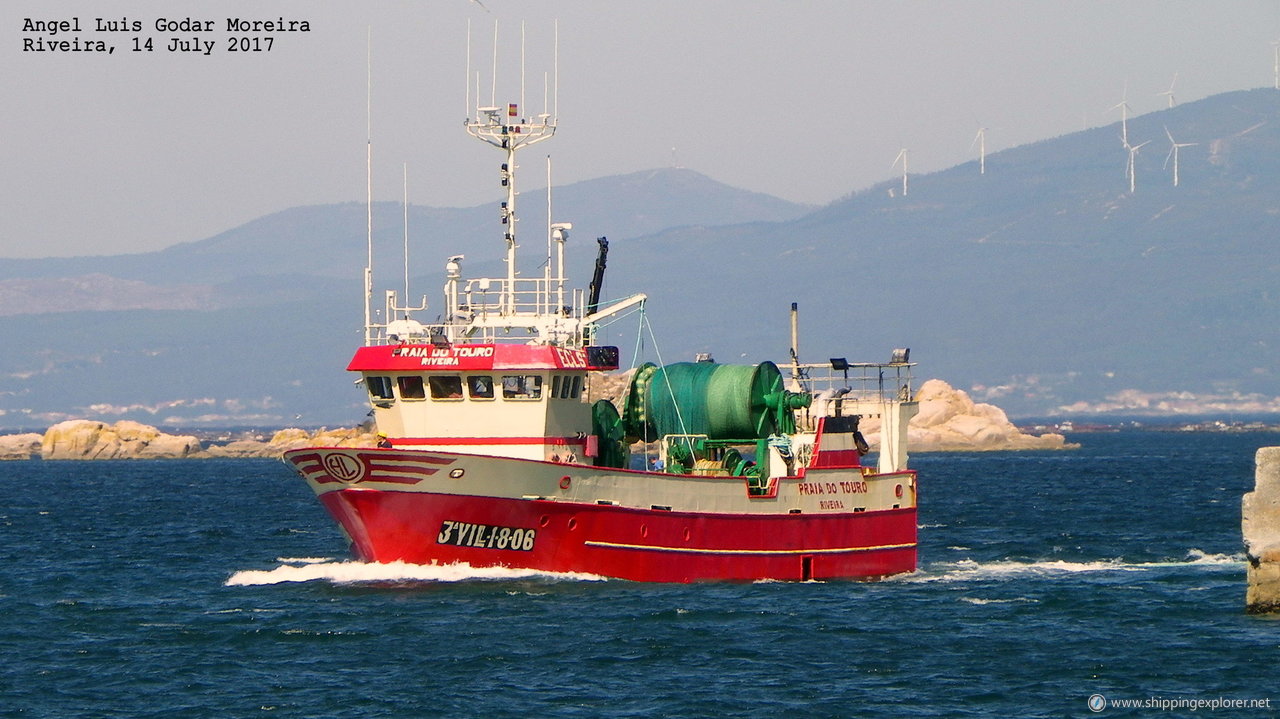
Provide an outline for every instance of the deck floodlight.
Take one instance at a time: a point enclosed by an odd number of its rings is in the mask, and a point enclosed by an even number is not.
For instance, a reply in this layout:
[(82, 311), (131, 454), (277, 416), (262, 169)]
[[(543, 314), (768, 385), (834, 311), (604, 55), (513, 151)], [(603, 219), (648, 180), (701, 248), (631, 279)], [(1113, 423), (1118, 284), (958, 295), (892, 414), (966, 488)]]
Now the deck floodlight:
[(843, 373), (845, 384), (848, 384), (848, 376), (849, 364), (846, 358), (830, 358), (831, 367), (833, 371), (839, 371)]

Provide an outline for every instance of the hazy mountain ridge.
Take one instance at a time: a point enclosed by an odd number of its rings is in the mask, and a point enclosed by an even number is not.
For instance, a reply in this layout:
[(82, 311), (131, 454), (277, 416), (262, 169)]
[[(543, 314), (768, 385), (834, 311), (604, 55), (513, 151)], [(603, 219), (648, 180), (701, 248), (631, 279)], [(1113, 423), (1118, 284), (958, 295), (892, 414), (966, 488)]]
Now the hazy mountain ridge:
[[(352, 261), (362, 267), (366, 259), (367, 207), (362, 201), (288, 208), (262, 217), (203, 240), (180, 243), (156, 252), (110, 256), (28, 259), (0, 259), (0, 279), (60, 278), (99, 273), (119, 278), (162, 284), (198, 282), (221, 282), (251, 274), (303, 273), (347, 277)], [(728, 186), (691, 170), (667, 168), (583, 181), (552, 190), (556, 218), (570, 218), (579, 234), (637, 237), (675, 226), (790, 220), (815, 208)], [(477, 258), (496, 259), (502, 255), (501, 242), (476, 244), (478, 237), (501, 236), (496, 224), (500, 189), (495, 174), (493, 201), (470, 208), (440, 208), (409, 204), (408, 219), (412, 263), (444, 263), (443, 254), (461, 246), (478, 250)], [(374, 206), (375, 267), (401, 268), (405, 217), (402, 203), (377, 201)], [(519, 193), (522, 244), (537, 245), (531, 238), (545, 237), (545, 188)]]
[[(911, 346), (922, 377), (940, 377), (1019, 416), (1108, 410), (1175, 411), (1197, 405), (1280, 412), (1275, 350), (1280, 344), (1280, 292), (1274, 288), (1280, 253), (1280, 92), (1270, 89), (1223, 94), (1128, 120), (1130, 144), (1153, 140), (1135, 156), (1136, 192), (1130, 195), (1119, 123), (988, 154), (986, 175), (979, 175), (977, 161), (910, 179), (904, 198), (900, 176), (815, 209), (729, 188), (687, 170), (656, 170), (555, 188), (555, 219), (574, 222), (570, 263), (575, 284), (585, 285), (597, 235), (613, 240), (605, 295), (649, 292), (648, 312), (667, 362), (710, 350), (723, 362), (785, 357), (789, 302), (801, 303), (801, 359), (884, 360), (894, 346)], [(364, 265), (365, 206), (351, 203), (284, 210), (205, 240), (142, 255), (54, 260), (0, 260), (0, 294), (42, 276), (55, 284), (28, 290), (28, 305), (46, 310), (61, 306), (46, 294), (68, 278), (91, 273), (177, 292), (167, 299), (207, 303), (206, 309), (178, 311), (152, 297), (147, 311), (0, 316), (0, 327), (28, 339), (0, 354), (0, 426), (42, 426), (95, 405), (103, 416), (179, 425), (184, 422), (277, 424), (300, 414), (302, 423), (351, 423), (362, 401), (342, 369), (359, 337), (360, 268)], [(444, 259), (465, 251), (464, 271), (471, 276), (501, 272), (496, 202), (470, 209), (409, 208), (413, 291), (437, 305)], [(380, 202), (375, 209), (377, 292), (399, 284), (403, 208)], [(532, 273), (544, 251), (545, 194), (521, 194), (522, 268)], [(1178, 142), (1200, 143), (1180, 151), (1180, 187), (1173, 188), (1165, 126)], [(607, 328), (608, 340), (629, 347), (636, 337), (635, 323)]]
[[(0, 347), (0, 427), (32, 427), (69, 417), (126, 417), (148, 422), (279, 425), (286, 422), (337, 423), (363, 414), (361, 393), (353, 388), (343, 369), (362, 333), (360, 269), (365, 263), (366, 206), (359, 203), (289, 208), (200, 241), (179, 244), (158, 252), (107, 257), (0, 260), (0, 331), (24, 340)], [(575, 229), (569, 250), (578, 281), (594, 258), (593, 234), (646, 233), (665, 217), (685, 225), (729, 220), (793, 218), (809, 207), (729, 187), (689, 170), (663, 169), (578, 183), (553, 190), (557, 217), (573, 218)], [(468, 273), (502, 275), (502, 245), (495, 202), (469, 209), (409, 207), (413, 295), (427, 294), (435, 305), (444, 259), (464, 249)], [(404, 207), (393, 202), (374, 204), (376, 305), (384, 287), (401, 285)], [(522, 266), (535, 267), (539, 223), (545, 224), (545, 190), (521, 194), (523, 238)], [(603, 226), (612, 209), (620, 221)]]
[[(735, 262), (722, 263), (721, 282), (760, 287), (759, 277), (798, 257), (809, 292), (758, 290), (764, 308), (797, 298), (823, 319), (808, 345), (820, 359), (847, 353), (841, 345), (867, 341), (874, 347), (913, 346), (929, 374), (978, 389), (977, 397), (997, 400), (1017, 414), (1046, 413), (1067, 404), (1084, 413), (1108, 394), (1138, 388), (1152, 392), (1199, 391), (1262, 396), (1241, 403), (1255, 409), (1280, 410), (1274, 361), (1280, 312), (1273, 286), (1280, 259), (1280, 92), (1268, 89), (1225, 95), (1128, 120), (1131, 145), (1159, 137), (1136, 157), (1136, 192), (1130, 196), (1119, 124), (987, 155), (987, 175), (979, 175), (976, 161), (937, 173), (910, 178), (909, 193), (903, 198), (900, 178), (851, 195), (790, 224), (772, 238), (750, 230), (671, 231), (651, 240), (695, 255), (732, 242)], [(1180, 150), (1180, 187), (1172, 187), (1171, 167), (1162, 167), (1169, 147), (1165, 125), (1178, 141), (1202, 143)], [(674, 327), (677, 336), (698, 331), (696, 320), (664, 312), (656, 302), (650, 312)], [(676, 267), (658, 275), (669, 293), (687, 284), (693, 275)], [(730, 327), (750, 321), (750, 313), (723, 318)], [(769, 344), (786, 347), (781, 326)], [(831, 289), (845, 288), (838, 300)]]

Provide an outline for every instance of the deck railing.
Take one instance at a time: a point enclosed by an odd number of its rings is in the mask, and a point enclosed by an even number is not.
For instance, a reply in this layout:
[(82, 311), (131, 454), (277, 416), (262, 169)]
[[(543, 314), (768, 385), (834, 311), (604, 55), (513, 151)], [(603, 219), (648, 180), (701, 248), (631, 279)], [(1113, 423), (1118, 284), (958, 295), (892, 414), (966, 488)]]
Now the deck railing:
[[(409, 340), (425, 342), (441, 339), (450, 342), (494, 343), (500, 341), (520, 341), (557, 332), (559, 327), (578, 327), (577, 323), (586, 313), (585, 291), (580, 288), (563, 287), (558, 279), (541, 277), (510, 280), (503, 278), (477, 278), (458, 281), (456, 296), (446, 291), (445, 317), (433, 324), (392, 321), (372, 325), (371, 343), (377, 345)], [(401, 307), (396, 293), (388, 290), (383, 317), (401, 317), (423, 308)]]
[(904, 362), (876, 363), (857, 363), (837, 361), (818, 364), (789, 364), (777, 365), (783, 374), (788, 390), (809, 392), (813, 397), (810, 407), (796, 412), (797, 422), (801, 429), (813, 431), (818, 417), (844, 415), (878, 416), (884, 409), (886, 403), (910, 401), (914, 396), (913, 381), (911, 369), (916, 363)]
[(547, 315), (559, 314), (569, 317), (580, 317), (584, 315), (585, 295), (581, 289), (566, 287), (556, 278), (523, 278), (512, 281), (505, 278), (488, 278), (484, 279), (470, 279), (463, 282), (458, 294), (459, 312), (469, 312), (473, 316), (482, 318), (497, 317)]

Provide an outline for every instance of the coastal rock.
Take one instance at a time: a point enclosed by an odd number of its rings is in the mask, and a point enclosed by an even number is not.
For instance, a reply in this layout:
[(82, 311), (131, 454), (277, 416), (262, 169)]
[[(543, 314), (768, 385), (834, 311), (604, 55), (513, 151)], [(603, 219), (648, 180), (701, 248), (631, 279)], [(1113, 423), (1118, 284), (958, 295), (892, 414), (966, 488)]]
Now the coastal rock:
[(91, 420), (70, 420), (52, 426), (44, 434), (0, 435), (0, 460), (22, 460), (35, 458), (65, 460), (280, 457), (287, 450), (310, 446), (347, 447), (374, 447), (377, 443), (376, 433), (367, 426), (351, 428), (323, 429), (313, 432), (296, 428), (283, 429), (275, 433), (269, 441), (241, 440), (205, 447), (195, 436), (167, 434), (153, 427), (132, 421), (121, 421), (114, 424)]
[(35, 433), (20, 434), (0, 436), (0, 461), (11, 460), (26, 460), (39, 457), (41, 453), (42, 435)]
[(1264, 447), (1257, 450), (1255, 457), (1255, 490), (1245, 494), (1242, 500), (1242, 533), (1248, 562), (1247, 570), (1246, 611), (1250, 613), (1280, 613), (1280, 447)]
[(45, 460), (137, 459), (179, 458), (196, 455), (203, 448), (195, 436), (169, 435), (149, 426), (137, 422), (125, 420), (112, 425), (100, 421), (84, 420), (69, 420), (50, 427), (43, 436), (40, 454)]
[(276, 455), (288, 450), (310, 446), (362, 448), (373, 447), (377, 445), (376, 434), (371, 430), (364, 427), (351, 428), (322, 429), (312, 433), (297, 429), (285, 429), (276, 433), (268, 444)]
[(228, 443), (208, 446), (201, 454), (202, 457), (219, 458), (244, 458), (278, 456), (278, 454), (273, 455), (268, 443), (255, 440), (236, 440)]
[(367, 427), (322, 429), (312, 433), (300, 428), (288, 428), (277, 431), (269, 441), (239, 440), (223, 445), (210, 446), (203, 454), (210, 457), (278, 457), (288, 450), (312, 446), (341, 447), (374, 447), (377, 443), (376, 434)]
[[(1049, 433), (1037, 436), (1024, 433), (1011, 423), (1004, 411), (994, 405), (974, 402), (966, 392), (952, 387), (943, 380), (931, 379), (922, 384), (916, 394), (920, 412), (908, 424), (908, 443), (911, 452), (936, 451), (980, 451), (1058, 449), (1073, 448), (1079, 446), (1066, 443), (1064, 435)], [(862, 422), (861, 429), (868, 443), (877, 447), (879, 442), (880, 422), (877, 418), (869, 418)]]
[(587, 386), (588, 401), (593, 403), (601, 399), (606, 399), (612, 402), (617, 408), (622, 408), (632, 380), (636, 370), (634, 368), (623, 371), (611, 373), (592, 373)]

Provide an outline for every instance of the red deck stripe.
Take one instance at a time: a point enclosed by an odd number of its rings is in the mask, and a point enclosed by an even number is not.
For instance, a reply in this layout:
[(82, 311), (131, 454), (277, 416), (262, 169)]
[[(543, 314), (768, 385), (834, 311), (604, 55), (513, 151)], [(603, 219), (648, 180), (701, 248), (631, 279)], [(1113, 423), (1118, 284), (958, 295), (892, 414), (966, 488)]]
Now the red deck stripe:
[(542, 444), (563, 446), (570, 445), (585, 445), (585, 438), (571, 437), (438, 437), (426, 438), (414, 437), (412, 438), (392, 438), (392, 445), (444, 445), (467, 446), (502, 445), (538, 445)]

